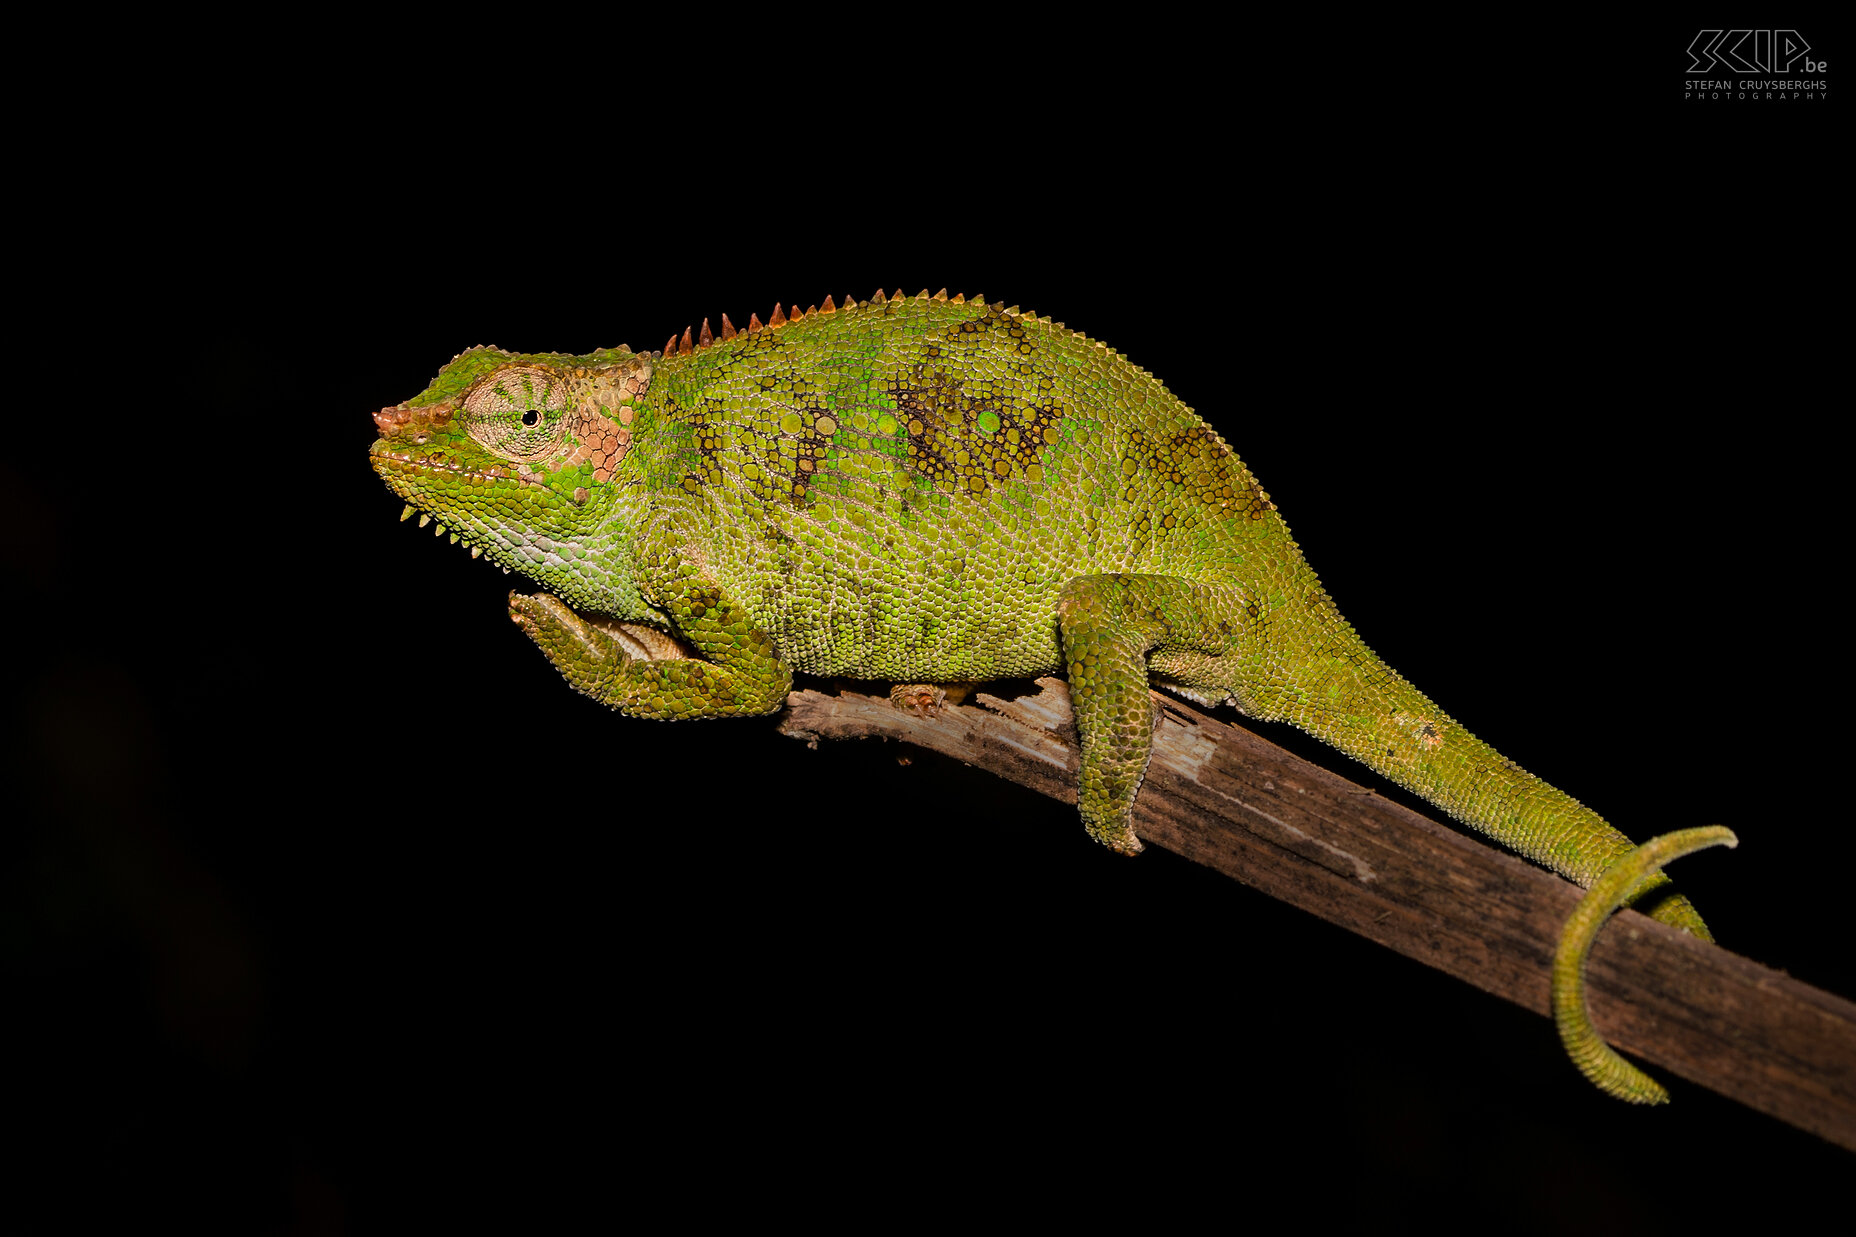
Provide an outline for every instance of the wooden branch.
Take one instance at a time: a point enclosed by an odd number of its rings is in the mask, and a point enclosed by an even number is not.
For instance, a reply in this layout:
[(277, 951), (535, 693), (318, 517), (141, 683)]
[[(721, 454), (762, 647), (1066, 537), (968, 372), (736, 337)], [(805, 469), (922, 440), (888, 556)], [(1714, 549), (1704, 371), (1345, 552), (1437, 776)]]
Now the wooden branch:
[[(1549, 1014), (1549, 971), (1556, 940), (1582, 891), (1566, 880), (1436, 823), (1256, 736), (1156, 693), (1162, 708), (1150, 770), (1134, 810), (1138, 836), (1540, 1014)], [(1856, 1005), (1631, 911), (1623, 911), (1602, 933), (1589, 966), (1590, 1010), (1599, 1029), (1614, 1047), (1856, 1151)], [(980, 693), (974, 705), (941, 708), (927, 718), (906, 713), (882, 697), (808, 690), (790, 694), (780, 731), (808, 741), (884, 736), (948, 755), (1060, 800), (1074, 803), (1079, 760), (1066, 684), (1047, 677), (1036, 694), (1011, 699)]]

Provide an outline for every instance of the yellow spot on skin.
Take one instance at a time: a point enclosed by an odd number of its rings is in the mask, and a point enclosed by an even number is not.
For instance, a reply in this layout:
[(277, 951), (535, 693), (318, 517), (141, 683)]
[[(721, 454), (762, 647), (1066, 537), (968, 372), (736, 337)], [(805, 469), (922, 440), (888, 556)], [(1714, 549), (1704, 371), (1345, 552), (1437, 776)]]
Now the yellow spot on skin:
[(817, 432), (820, 436), (829, 437), (837, 431), (838, 425), (835, 419), (829, 416), (820, 416), (815, 423)]

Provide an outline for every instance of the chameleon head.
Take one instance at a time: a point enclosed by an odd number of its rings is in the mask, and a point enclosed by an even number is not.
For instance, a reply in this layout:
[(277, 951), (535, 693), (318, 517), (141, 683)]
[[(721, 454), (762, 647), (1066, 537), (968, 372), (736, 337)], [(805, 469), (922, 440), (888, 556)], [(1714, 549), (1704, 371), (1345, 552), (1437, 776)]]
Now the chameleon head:
[(508, 569), (524, 573), (579, 609), (610, 610), (629, 583), (609, 577), (616, 558), (606, 552), (616, 533), (610, 523), (640, 401), (651, 376), (650, 358), (619, 348), (583, 356), (511, 354), (495, 348), (475, 348), (454, 359), (421, 395), (373, 414), (380, 435), (371, 448), (371, 464), (392, 490), (458, 542)]

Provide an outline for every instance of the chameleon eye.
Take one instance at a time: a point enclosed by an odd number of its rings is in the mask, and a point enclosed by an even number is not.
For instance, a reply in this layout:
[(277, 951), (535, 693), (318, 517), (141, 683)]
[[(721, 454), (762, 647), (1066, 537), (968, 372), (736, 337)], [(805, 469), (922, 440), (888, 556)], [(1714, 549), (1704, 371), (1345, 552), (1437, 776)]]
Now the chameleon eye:
[(467, 393), (462, 408), (464, 427), (473, 439), (495, 453), (512, 460), (537, 460), (553, 452), (558, 446), (568, 419), (557, 414), (564, 410), (569, 397), (562, 379), (547, 370), (532, 366), (509, 366), (490, 375)]

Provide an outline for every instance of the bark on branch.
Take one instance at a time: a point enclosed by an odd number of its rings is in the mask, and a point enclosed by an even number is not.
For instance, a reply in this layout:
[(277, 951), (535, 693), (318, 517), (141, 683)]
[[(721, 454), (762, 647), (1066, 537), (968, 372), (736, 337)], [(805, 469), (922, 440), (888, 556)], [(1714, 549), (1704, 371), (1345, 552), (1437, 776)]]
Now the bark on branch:
[[(1248, 732), (1156, 693), (1162, 709), (1150, 770), (1135, 808), (1135, 830), (1146, 843), (1166, 848), (1542, 1015), (1549, 1015), (1549, 969), (1560, 930), (1582, 894), (1574, 884), (1417, 814)], [(1622, 911), (1603, 932), (1589, 964), (1591, 1014), (1606, 1039), (1620, 1050), (1856, 1151), (1856, 1005), (1630, 911)], [(1046, 678), (1035, 694), (1009, 699), (980, 692), (973, 703), (917, 717), (876, 696), (806, 690), (790, 694), (781, 733), (806, 740), (887, 737), (948, 755), (1067, 803), (1076, 799), (1078, 756), (1066, 684)]]

